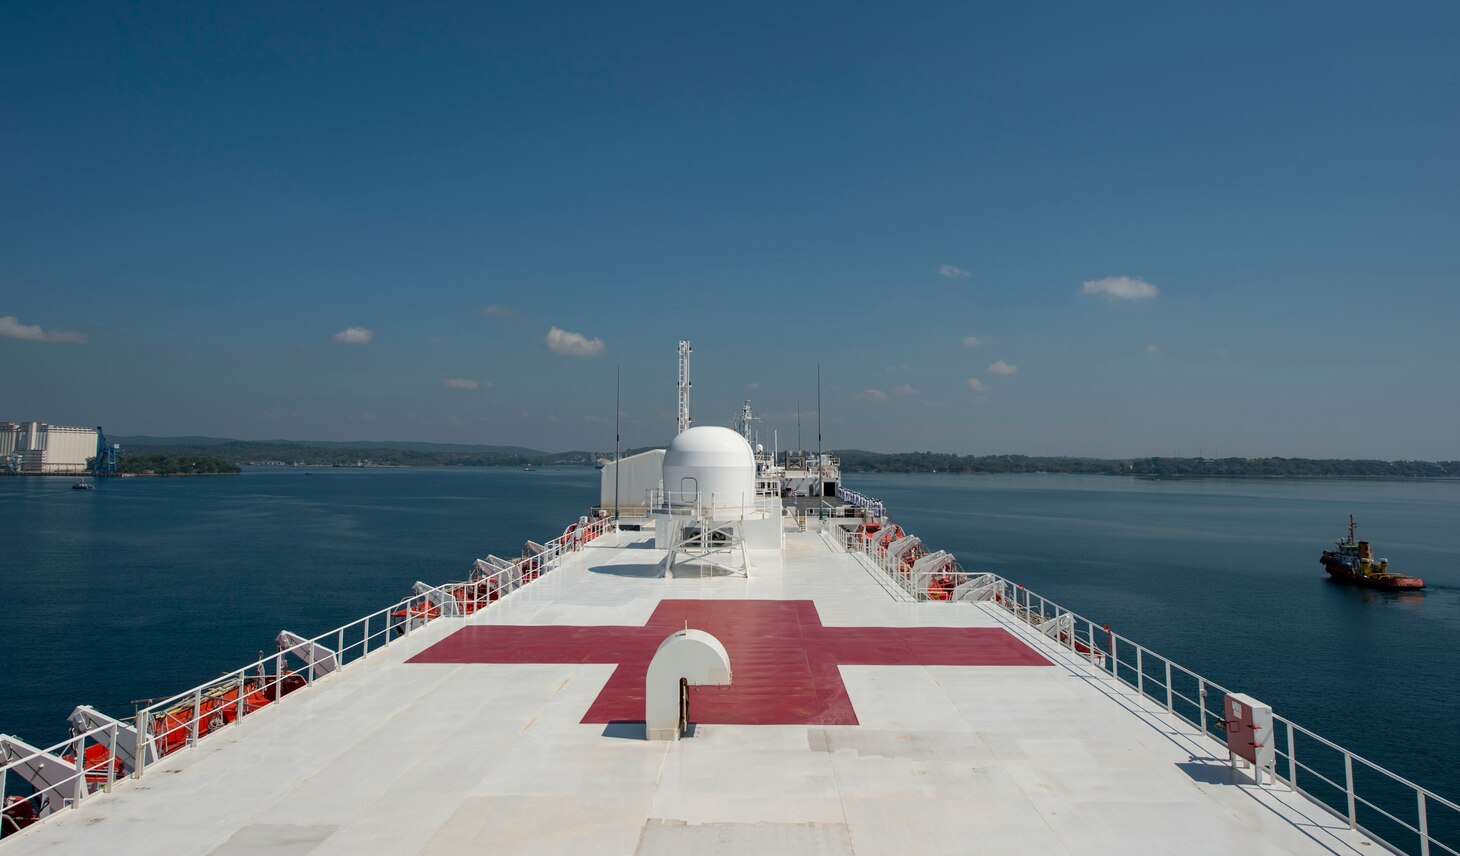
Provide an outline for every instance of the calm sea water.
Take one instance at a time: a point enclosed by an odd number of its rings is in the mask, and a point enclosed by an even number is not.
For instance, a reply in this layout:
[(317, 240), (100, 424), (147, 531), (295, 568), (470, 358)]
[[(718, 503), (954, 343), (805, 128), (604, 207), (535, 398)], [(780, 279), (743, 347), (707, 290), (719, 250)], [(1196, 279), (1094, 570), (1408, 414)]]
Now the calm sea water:
[[(1448, 796), (1460, 791), (1460, 483), (1140, 481), (1103, 477), (1044, 476), (860, 475), (850, 485), (887, 501), (894, 519), (930, 544), (956, 552), (967, 569), (997, 571), (1217, 681), (1267, 701), (1287, 716)], [(477, 555), (516, 555), (525, 539), (553, 538), (596, 497), (598, 474), (590, 468), (319, 470), (253, 468), (240, 477), (109, 480), (91, 492), (72, 491), (68, 480), (0, 478), (0, 582), (8, 596), (0, 656), (6, 676), (0, 695), (0, 729), (45, 746), (66, 736), (64, 717), (79, 702), (127, 714), (134, 699), (171, 694), (252, 659), (280, 629), (319, 633), (404, 597), (415, 579), (437, 582), (461, 576)], [(1424, 595), (1382, 594), (1330, 584), (1317, 561), (1319, 551), (1344, 532), (1348, 513), (1395, 568), (1427, 579)]]

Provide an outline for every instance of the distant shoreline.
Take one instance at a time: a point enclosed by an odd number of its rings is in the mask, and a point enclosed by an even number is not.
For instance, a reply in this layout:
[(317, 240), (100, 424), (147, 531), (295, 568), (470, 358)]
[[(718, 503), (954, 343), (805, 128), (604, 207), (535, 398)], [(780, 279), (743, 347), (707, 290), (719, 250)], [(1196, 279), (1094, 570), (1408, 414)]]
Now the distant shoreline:
[[(1227, 479), (1303, 479), (1348, 478), (1403, 481), (1460, 480), (1460, 460), (1443, 461), (1262, 457), (1139, 457), (1116, 459), (1063, 456), (983, 455), (924, 452), (884, 453), (853, 449), (831, 450), (846, 474), (877, 472), (907, 473), (1124, 475), (1146, 480)], [(430, 466), (465, 467), (516, 467), (589, 466), (613, 453), (581, 450), (555, 453), (510, 446), (419, 444), (399, 442), (341, 443), (284, 441), (244, 441), (209, 438), (138, 438), (130, 443), (123, 437), (122, 469), (192, 469), (216, 471), (244, 464), (306, 467), (387, 468)], [(638, 448), (623, 450), (622, 456), (645, 450)]]
[(240, 475), (241, 471), (235, 472), (203, 472), (199, 473), (185, 472), (161, 473), (152, 472), (144, 473), (120, 473), (113, 475), (96, 476), (90, 472), (80, 473), (2, 473), (0, 477), (11, 478), (49, 478), (72, 479), (99, 479), (105, 481), (117, 478), (133, 479), (138, 478), (163, 478), (225, 476), (235, 476)]

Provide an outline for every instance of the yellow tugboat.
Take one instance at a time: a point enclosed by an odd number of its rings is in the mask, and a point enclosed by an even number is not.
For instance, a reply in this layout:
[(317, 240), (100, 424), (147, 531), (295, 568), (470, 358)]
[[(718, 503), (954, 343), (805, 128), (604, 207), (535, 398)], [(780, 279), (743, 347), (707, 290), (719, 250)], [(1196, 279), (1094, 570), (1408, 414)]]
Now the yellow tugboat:
[(1424, 588), (1423, 579), (1390, 573), (1387, 569), (1387, 559), (1374, 560), (1369, 541), (1355, 541), (1355, 522), (1350, 514), (1348, 537), (1336, 543), (1337, 550), (1324, 550), (1319, 561), (1334, 580), (1382, 590), (1415, 590)]

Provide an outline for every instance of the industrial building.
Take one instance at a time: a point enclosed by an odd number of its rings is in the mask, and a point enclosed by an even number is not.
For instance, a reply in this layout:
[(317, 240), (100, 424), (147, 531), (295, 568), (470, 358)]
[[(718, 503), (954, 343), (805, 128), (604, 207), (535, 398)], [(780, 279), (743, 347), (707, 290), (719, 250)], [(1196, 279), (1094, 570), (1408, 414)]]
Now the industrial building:
[(5, 472), (36, 475), (51, 474), (80, 474), (88, 471), (88, 460), (97, 456), (102, 436), (101, 429), (52, 425), (42, 422), (0, 422), (0, 464)]

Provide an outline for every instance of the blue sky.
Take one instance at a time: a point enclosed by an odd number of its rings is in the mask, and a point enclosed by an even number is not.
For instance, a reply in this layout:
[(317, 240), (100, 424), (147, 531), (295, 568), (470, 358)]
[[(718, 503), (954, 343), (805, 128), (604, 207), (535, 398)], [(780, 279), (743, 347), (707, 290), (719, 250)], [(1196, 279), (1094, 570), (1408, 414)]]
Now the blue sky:
[(788, 445), (798, 400), (811, 425), (821, 362), (827, 447), (1093, 455), (1212, 454), (1456, 458), (1460, 407), (1460, 7), (1453, 4), (955, 4), (946, 6), (444, 5), (290, 5), (38, 4), (7, 9), (0, 47), (0, 418), (103, 425), (112, 433), (503, 443), (551, 449), (611, 447), (614, 366), (623, 366), (626, 445), (663, 442), (673, 431), (675, 341), (693, 340), (696, 423), (725, 425), (747, 396)]

